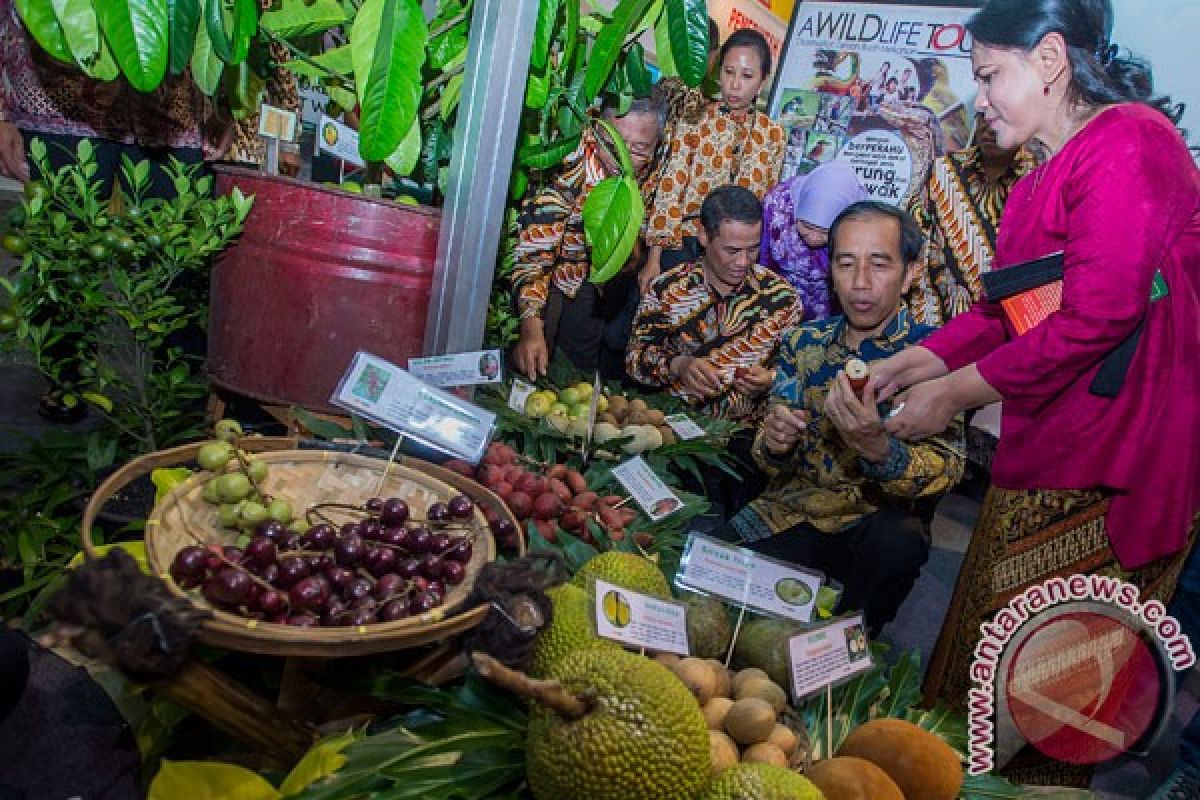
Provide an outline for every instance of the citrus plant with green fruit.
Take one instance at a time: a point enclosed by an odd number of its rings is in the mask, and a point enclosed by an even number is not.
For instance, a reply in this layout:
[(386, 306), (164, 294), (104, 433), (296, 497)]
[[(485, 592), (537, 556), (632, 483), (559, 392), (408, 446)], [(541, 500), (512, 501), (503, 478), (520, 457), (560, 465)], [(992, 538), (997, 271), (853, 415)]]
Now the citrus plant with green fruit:
[(10, 331), (1, 339), (7, 347), (23, 347), (32, 353), (37, 368), (68, 402), (86, 402), (103, 416), (127, 455), (148, 452), (195, 434), (202, 413), (188, 414), (207, 394), (199, 356), (186, 352), (180, 341), (185, 331), (201, 332), (207, 317), (207, 276), (210, 263), (240, 232), (253, 201), (235, 189), (231, 196), (212, 198), (212, 178), (198, 176), (196, 168), (173, 162), (165, 168), (176, 195), (169, 200), (148, 197), (150, 163), (123, 163), (122, 184), (111, 199), (103, 196), (92, 146), (86, 139), (77, 146), (77, 161), (55, 172), (49, 166), (45, 144), (35, 139), (30, 148), (32, 160), (43, 180), (27, 184), (21, 207), (3, 241), (8, 252), (20, 257), (20, 263), (4, 284), (12, 298)]

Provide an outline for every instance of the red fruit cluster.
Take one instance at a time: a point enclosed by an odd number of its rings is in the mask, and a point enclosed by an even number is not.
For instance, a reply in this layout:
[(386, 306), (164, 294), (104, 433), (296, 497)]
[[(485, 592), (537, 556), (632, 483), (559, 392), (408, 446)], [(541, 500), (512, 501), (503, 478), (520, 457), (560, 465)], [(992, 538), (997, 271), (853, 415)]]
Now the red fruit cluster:
[(422, 522), (412, 519), (407, 502), (399, 498), (374, 498), (365, 505), (366, 518), (337, 527), (323, 522), (300, 534), (271, 519), (257, 525), (246, 548), (189, 546), (178, 551), (170, 568), (171, 578), (184, 589), (199, 588), (208, 602), (224, 610), (273, 623), (297, 626), (356, 626), (393, 621), (431, 611), (444, 603), (448, 588), (462, 583), (473, 552), (474, 535), (469, 528), (475, 508), (469, 497), (458, 495), (446, 503), (431, 503)]
[(580, 473), (563, 465), (555, 465), (544, 471), (534, 471), (519, 464), (516, 452), (507, 444), (496, 442), (491, 445), (477, 470), (464, 462), (446, 463), (447, 467), (476, 480), (499, 496), (523, 525), (531, 520), (542, 537), (552, 543), (556, 541), (559, 529), (565, 530), (591, 544), (597, 544), (588, 524), (589, 518), (598, 523), (613, 541), (621, 541), (625, 536), (625, 528), (636, 519), (636, 510), (628, 507), (616, 508), (623, 498), (615, 495), (601, 497), (588, 489), (586, 481)]

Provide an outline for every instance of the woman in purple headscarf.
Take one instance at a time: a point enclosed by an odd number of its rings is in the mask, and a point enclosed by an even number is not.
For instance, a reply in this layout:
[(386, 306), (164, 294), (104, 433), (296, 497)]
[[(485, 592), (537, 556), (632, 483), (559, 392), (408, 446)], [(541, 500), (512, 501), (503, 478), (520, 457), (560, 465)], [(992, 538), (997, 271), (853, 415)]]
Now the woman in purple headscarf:
[(853, 203), (868, 198), (853, 168), (844, 162), (833, 161), (816, 167), (811, 173), (784, 181), (769, 192), (764, 199), (764, 221), (759, 263), (783, 276), (800, 296), (805, 320), (824, 318), (832, 314), (827, 245), (829, 226), (840, 212)]

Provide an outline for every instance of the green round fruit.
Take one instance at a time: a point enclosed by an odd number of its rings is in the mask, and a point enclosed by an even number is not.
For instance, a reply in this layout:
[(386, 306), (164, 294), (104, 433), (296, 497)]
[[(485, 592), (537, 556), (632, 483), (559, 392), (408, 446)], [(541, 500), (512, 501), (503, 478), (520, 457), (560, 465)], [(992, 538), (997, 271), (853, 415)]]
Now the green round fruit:
[(268, 509), (262, 503), (255, 501), (248, 501), (241, 505), (239, 513), (239, 521), (246, 526), (253, 526), (269, 518)]
[(151, 233), (146, 236), (145, 240), (146, 244), (149, 248), (156, 249), (163, 245), (163, 239), (159, 234)]
[(10, 333), (18, 328), (19, 320), (16, 314), (10, 310), (0, 311), (0, 333)]
[(269, 517), (286, 525), (292, 521), (293, 517), (293, 511), (291, 505), (285, 500), (281, 498), (276, 498), (271, 501), (267, 508), (267, 513)]
[(700, 800), (740, 800), (747, 797), (756, 800), (822, 800), (823, 794), (813, 783), (803, 776), (786, 768), (763, 763), (743, 763), (732, 766), (720, 773), (701, 793)]
[(130, 219), (137, 220), (141, 218), (143, 214), (143, 212), (141, 208), (137, 206), (133, 206), (128, 208), (126, 214)]
[(197, 455), (197, 461), (204, 470), (215, 471), (224, 468), (233, 455), (233, 449), (227, 442), (211, 442), (201, 447)]
[(243, 500), (250, 494), (252, 487), (248, 478), (240, 473), (232, 473), (223, 475), (218, 478), (218, 494), (226, 503), (233, 503)]
[(553, 667), (567, 655), (587, 649), (621, 649), (617, 642), (598, 637), (594, 632), (590, 595), (584, 590), (569, 583), (546, 590), (546, 595), (551, 601), (553, 610), (550, 624), (539, 632), (530, 665), (529, 674), (536, 678), (548, 677)]
[(201, 496), (204, 501), (213, 505), (218, 505), (222, 502), (217, 489), (217, 479), (215, 478), (205, 483)]
[(96, 261), (103, 260), (108, 257), (108, 250), (102, 243), (95, 243), (88, 246), (86, 251), (89, 258)]
[(288, 526), (291, 531), (302, 534), (308, 531), (312, 524), (302, 517), (293, 520)]
[(2, 244), (4, 249), (13, 255), (20, 256), (25, 254), (28, 250), (28, 245), (24, 238), (17, 234), (13, 233), (4, 235)]
[(130, 253), (135, 249), (136, 245), (135, 241), (131, 237), (123, 236), (118, 239), (116, 246), (117, 250), (123, 253)]
[(74, 290), (79, 291), (85, 288), (88, 283), (87, 278), (82, 274), (78, 272), (72, 272), (68, 274), (66, 281), (68, 287)]
[(589, 578), (593, 576), (622, 587), (653, 596), (663, 598), (671, 598), (670, 587), (664, 574), (655, 562), (636, 554), (617, 551), (609, 551), (595, 556), (585, 563), (576, 574), (572, 583), (586, 590), (589, 586)]
[(109, 247), (115, 247), (120, 239), (119, 235), (114, 231), (106, 231), (101, 238), (103, 244)]
[(240, 520), (239, 511), (242, 503), (222, 503), (218, 509), (218, 521), (221, 526), (227, 528), (236, 528)]
[(570, 387), (561, 391), (558, 396), (560, 402), (569, 407), (573, 405), (579, 404), (581, 400), (579, 391), (574, 387)]
[(242, 427), (238, 421), (226, 418), (216, 422), (214, 426), (214, 432), (215, 438), (222, 441), (231, 442), (243, 436), (244, 432)]
[(246, 471), (249, 478), (256, 484), (260, 484), (267, 478), (268, 472), (268, 466), (266, 462), (260, 459), (249, 459), (247, 463)]

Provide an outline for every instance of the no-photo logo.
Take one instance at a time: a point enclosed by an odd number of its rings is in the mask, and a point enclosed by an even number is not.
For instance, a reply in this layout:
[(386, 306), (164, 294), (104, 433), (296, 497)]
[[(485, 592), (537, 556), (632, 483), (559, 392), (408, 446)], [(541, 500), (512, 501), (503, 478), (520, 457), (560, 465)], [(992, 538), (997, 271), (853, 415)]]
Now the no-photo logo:
[(1051, 758), (1074, 764), (1096, 764), (1144, 747), (1159, 731), (1170, 710), (1174, 692), (1174, 672), (1188, 669), (1197, 661), (1190, 643), (1177, 622), (1156, 599), (1143, 603), (1136, 587), (1112, 577), (1073, 575), (1030, 587), (1015, 597), (981, 628), (982, 636), (975, 649), (971, 675), (974, 685), (968, 692), (970, 772), (977, 775), (994, 769), (998, 751), (1007, 759), (1026, 741)]

